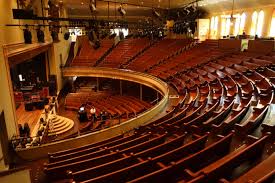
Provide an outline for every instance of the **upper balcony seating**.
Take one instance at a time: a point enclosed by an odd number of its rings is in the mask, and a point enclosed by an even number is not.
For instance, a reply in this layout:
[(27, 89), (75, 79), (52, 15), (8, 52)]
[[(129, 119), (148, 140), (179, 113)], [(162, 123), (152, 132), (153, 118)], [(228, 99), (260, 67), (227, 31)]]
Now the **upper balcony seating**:
[(113, 39), (104, 39), (99, 42), (101, 42), (101, 46), (97, 49), (94, 49), (92, 45), (89, 42), (88, 38), (86, 36), (82, 44), (81, 49), (78, 56), (75, 57), (72, 61), (71, 66), (77, 66), (90, 67), (94, 66), (99, 59), (110, 49), (112, 48), (114, 43)]
[(188, 39), (181, 40), (173, 39), (164, 39), (154, 44), (148, 49), (143, 53), (133, 60), (127, 67), (127, 69), (129, 69), (139, 71), (144, 71), (148, 69), (154, 65), (160, 62), (164, 59), (167, 59), (169, 55), (171, 55), (177, 52), (178, 51), (183, 49), (193, 41)]
[(114, 48), (110, 54), (106, 56), (104, 60), (97, 66), (101, 67), (105, 67), (118, 68), (124, 64), (125, 64), (131, 59), (135, 56), (142, 51), (151, 44), (151, 41), (147, 38), (130, 38), (122, 41)]

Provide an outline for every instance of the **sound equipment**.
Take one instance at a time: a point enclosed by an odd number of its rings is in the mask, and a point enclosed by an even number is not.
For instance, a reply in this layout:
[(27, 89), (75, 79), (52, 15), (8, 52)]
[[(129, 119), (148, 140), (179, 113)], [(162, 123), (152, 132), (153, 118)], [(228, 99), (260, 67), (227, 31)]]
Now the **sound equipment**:
[(30, 19), (36, 17), (36, 15), (34, 15), (33, 10), (17, 9), (12, 9), (13, 15), (13, 19)]
[(35, 105), (36, 109), (40, 109), (40, 110), (44, 109), (44, 107), (45, 105), (43, 100), (38, 100), (40, 101), (35, 102)]
[(23, 105), (25, 106), (25, 110), (28, 111), (32, 111), (34, 107), (32, 102), (27, 102)]
[(48, 105), (49, 103), (49, 99), (47, 98), (45, 98), (43, 99), (44, 105)]

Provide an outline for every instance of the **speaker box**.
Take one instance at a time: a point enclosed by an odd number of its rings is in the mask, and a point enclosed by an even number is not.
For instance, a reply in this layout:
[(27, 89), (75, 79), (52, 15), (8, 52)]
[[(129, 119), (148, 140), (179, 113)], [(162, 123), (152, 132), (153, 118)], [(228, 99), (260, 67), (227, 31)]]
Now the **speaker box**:
[(30, 19), (34, 17), (37, 17), (33, 14), (33, 10), (16, 9), (12, 9), (13, 13), (13, 18), (16, 19)]
[(25, 104), (25, 110), (28, 111), (32, 111), (34, 106), (33, 107), (33, 103), (32, 102), (28, 102), (26, 103)]
[(45, 105), (43, 100), (39, 100), (41, 101), (36, 102), (35, 106), (36, 108), (41, 110), (44, 109), (44, 105)]

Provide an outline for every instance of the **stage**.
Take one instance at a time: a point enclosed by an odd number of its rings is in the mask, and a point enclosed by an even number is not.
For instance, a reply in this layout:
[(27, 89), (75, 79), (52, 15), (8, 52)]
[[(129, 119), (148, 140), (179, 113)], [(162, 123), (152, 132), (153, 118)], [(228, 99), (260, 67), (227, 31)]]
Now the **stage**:
[(22, 125), (23, 127), (25, 122), (26, 123), (27, 122), (30, 128), (30, 132), (31, 136), (35, 136), (37, 135), (32, 133), (38, 130), (35, 130), (39, 127), (39, 123), (41, 115), (43, 115), (44, 109), (42, 110), (36, 109), (32, 111), (26, 111), (24, 105), (23, 101), (17, 109), (16, 112), (17, 119), (17, 123)]

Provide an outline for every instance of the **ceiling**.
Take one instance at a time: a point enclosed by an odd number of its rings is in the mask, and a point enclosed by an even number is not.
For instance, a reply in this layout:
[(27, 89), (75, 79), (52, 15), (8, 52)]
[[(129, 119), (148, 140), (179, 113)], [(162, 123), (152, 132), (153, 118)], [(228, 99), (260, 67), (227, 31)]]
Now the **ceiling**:
[[(124, 18), (129, 19), (140, 19), (140, 17), (148, 17), (152, 16), (152, 6), (156, 9), (160, 9), (179, 8), (184, 7), (195, 0), (110, 0), (109, 7), (109, 12), (108, 9), (108, 4), (107, 0), (96, 0), (97, 12), (97, 17), (108, 18), (122, 18), (116, 9), (123, 3), (122, 7), (126, 10), (126, 14)], [(88, 17), (96, 14), (91, 14), (89, 8), (89, 4), (90, 0), (54, 0), (57, 2), (62, 2), (63, 6), (67, 7), (69, 17)], [(209, 12), (220, 12), (230, 10), (232, 9), (232, 0), (199, 0), (198, 5), (203, 8)], [(275, 0), (235, 0), (234, 10), (235, 9), (251, 8), (255, 7), (271, 5), (275, 5)]]

